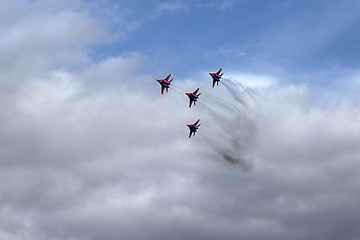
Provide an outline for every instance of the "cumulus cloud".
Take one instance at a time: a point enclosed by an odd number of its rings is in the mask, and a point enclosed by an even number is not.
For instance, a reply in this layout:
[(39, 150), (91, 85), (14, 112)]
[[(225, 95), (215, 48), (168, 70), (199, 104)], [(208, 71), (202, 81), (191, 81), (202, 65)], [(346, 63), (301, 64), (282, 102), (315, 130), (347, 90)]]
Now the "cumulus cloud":
[[(237, 75), (258, 83), (256, 97), (260, 108), (254, 107), (251, 99), (235, 84), (227, 83), (235, 92), (229, 92), (224, 84), (211, 89), (211, 82), (175, 79), (168, 94), (161, 95), (154, 76), (144, 75), (141, 70), (151, 60), (139, 53), (124, 54), (95, 63), (90, 60), (83, 45), (102, 42), (101, 37), (106, 30), (87, 11), (56, 11), (42, 20), (40, 16), (27, 16), (31, 21), (18, 21), (11, 27), (5, 25), (8, 36), (0, 40), (0, 49), (6, 49), (13, 43), (6, 56), (12, 56), (12, 61), (0, 69), (1, 80), (0, 113), (1, 128), (0, 135), (0, 238), (9, 239), (165, 239), (305, 239), (317, 238), (332, 239), (356, 239), (359, 235), (359, 197), (356, 193), (360, 179), (357, 173), (359, 166), (360, 112), (352, 99), (343, 98), (341, 102), (326, 108), (317, 101), (322, 94), (306, 85), (279, 86), (273, 83), (273, 78), (265, 76)], [(184, 92), (199, 86), (202, 92), (198, 106), (189, 110)], [(197, 136), (189, 139), (186, 125), (200, 117), (202, 123)], [(76, 67), (79, 60), (67, 61), (66, 56), (75, 49), (88, 62), (80, 68)], [(234, 157), (244, 156), (239, 165), (227, 162)], [(29, 61), (31, 68), (27, 66), (21, 56), (42, 61)], [(39, 36), (31, 36), (35, 21), (38, 26), (35, 31)], [(242, 171), (245, 162), (251, 165), (247, 172)], [(34, 40), (19, 44), (23, 37)], [(51, 24), (63, 30), (52, 30)], [(51, 31), (53, 36), (46, 36), (46, 31)]]
[(108, 31), (105, 26), (93, 19), (88, 11), (69, 8), (67, 9), (59, 8), (57, 11), (48, 5), (46, 1), (42, 1), (27, 4), (14, 6), (14, 12), (17, 12), (16, 16), (22, 16), (12, 20), (13, 15), (7, 16), (11, 21), (11, 25), (5, 18), (0, 29), (2, 36), (0, 40), (0, 48), (2, 55), (0, 59), (1, 65), (1, 75), (3, 82), (8, 80), (17, 81), (18, 79), (35, 77), (40, 72), (45, 72), (49, 69), (60, 67), (68, 67), (76, 65), (80, 66), (89, 62), (89, 60), (85, 51), (87, 44), (92, 44), (104, 42), (108, 37)]

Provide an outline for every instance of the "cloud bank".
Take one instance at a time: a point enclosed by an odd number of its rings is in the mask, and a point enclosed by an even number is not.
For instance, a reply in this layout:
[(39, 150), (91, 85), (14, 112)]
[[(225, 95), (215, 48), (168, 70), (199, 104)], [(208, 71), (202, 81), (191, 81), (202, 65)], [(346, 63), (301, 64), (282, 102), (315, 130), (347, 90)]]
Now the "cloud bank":
[[(89, 56), (88, 45), (101, 43), (109, 27), (83, 10), (69, 9), (52, 10), (50, 14), (38, 15), (40, 7), (30, 4), (34, 9), (11, 25), (5, 24), (0, 28), (7, 35), (0, 40), (0, 49), (4, 49), (1, 59), (0, 131), (0, 238), (12, 240), (29, 239), (62, 239), (66, 240), (105, 239), (325, 239), (357, 239), (359, 235), (359, 179), (360, 155), (358, 145), (360, 138), (360, 112), (352, 94), (345, 95), (335, 104), (327, 105), (319, 101), (323, 93), (306, 85), (289, 85), (263, 84), (256, 91), (258, 108), (254, 108), (248, 96), (234, 85), (229, 85), (236, 90), (232, 95), (223, 84), (216, 89), (206, 88), (212, 82), (175, 79), (168, 95), (162, 95), (154, 77), (141, 72), (152, 59), (140, 53), (129, 53), (95, 62)], [(200, 86), (203, 92), (197, 107), (190, 110), (182, 90)], [(189, 141), (186, 124), (195, 121), (199, 116), (203, 124), (197, 136)], [(240, 165), (230, 163), (234, 157), (245, 156)], [(266, 76), (250, 76), (256, 82), (266, 82)], [(352, 81), (353, 89), (359, 89), (358, 82)], [(239, 110), (225, 102), (235, 103)], [(226, 101), (215, 100), (214, 95)]]

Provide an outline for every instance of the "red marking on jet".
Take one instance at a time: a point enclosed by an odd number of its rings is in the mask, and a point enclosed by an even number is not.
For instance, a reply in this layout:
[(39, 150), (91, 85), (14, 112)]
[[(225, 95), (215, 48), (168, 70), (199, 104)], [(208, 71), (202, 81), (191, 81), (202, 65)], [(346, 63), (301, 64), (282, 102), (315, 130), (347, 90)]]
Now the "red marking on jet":
[(197, 93), (199, 89), (199, 88), (192, 93), (184, 93), (189, 97), (190, 101), (189, 106), (190, 108), (192, 104), (193, 101), (194, 103), (194, 107), (196, 104), (197, 99), (201, 93), (197, 94)]
[(190, 131), (189, 138), (191, 138), (192, 133), (194, 137), (195, 136), (195, 132), (196, 134), (198, 127), (202, 124), (196, 125), (199, 123), (200, 119), (198, 120), (193, 124), (189, 124), (186, 126), (188, 126)]
[(218, 72), (214, 73), (209, 73), (211, 76), (213, 80), (213, 84), (212, 86), (213, 88), (216, 82), (217, 84), (217, 86), (221, 78), (224, 73), (220, 73), (222, 74), (219, 73), (223, 70), (222, 69), (221, 67), (220, 70)]
[(171, 81), (174, 79), (169, 80), (169, 79), (171, 75), (170, 73), (165, 79), (156, 79), (156, 81), (158, 81), (161, 86), (161, 94), (163, 94), (164, 90), (165, 88), (167, 93), (169, 88), (169, 87), (171, 83)]

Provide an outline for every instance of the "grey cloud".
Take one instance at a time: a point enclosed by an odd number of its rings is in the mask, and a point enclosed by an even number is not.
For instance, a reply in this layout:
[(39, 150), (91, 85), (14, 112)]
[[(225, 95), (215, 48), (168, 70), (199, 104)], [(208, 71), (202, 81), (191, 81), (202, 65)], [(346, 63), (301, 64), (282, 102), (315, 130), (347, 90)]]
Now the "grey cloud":
[[(6, 16), (1, 25), (1, 33), (3, 36), (0, 41), (0, 49), (3, 55), (0, 59), (2, 84), (6, 86), (6, 82), (13, 81), (18, 81), (24, 78), (28, 80), (37, 77), (40, 72), (45, 73), (50, 69), (62, 67), (79, 66), (85, 65), (90, 61), (85, 51), (87, 44), (91, 44), (104, 42), (108, 37), (108, 30), (106, 25), (98, 22), (86, 10), (68, 9), (61, 8), (56, 11), (54, 9), (47, 11), (48, 5), (43, 0), (29, 5), (24, 4), (16, 5), (12, 11), (17, 12), (16, 16), (22, 16), (12, 20), (11, 19), (12, 15)], [(11, 21), (11, 24), (7, 23), (7, 16)]]
[[(253, 112), (250, 102), (245, 106), (246, 93), (229, 92), (221, 85), (215, 89), (211, 89), (211, 82), (188, 81), (188, 86), (178, 78), (174, 81), (168, 94), (161, 95), (154, 76), (141, 75), (141, 70), (149, 60), (141, 54), (135, 53), (112, 58), (77, 69), (58, 69), (52, 63), (33, 70), (31, 79), (26, 71), (12, 78), (16, 81), (2, 80), (12, 91), (1, 90), (0, 131), (0, 238), (13, 240), (24, 239), (84, 240), (97, 239), (328, 239), (357, 239), (359, 235), (359, 203), (358, 186), (359, 152), (357, 144), (360, 140), (359, 111), (351, 99), (344, 98), (343, 103), (326, 108), (319, 107), (315, 97), (320, 95), (309, 87), (297, 85), (259, 89), (257, 100), (261, 106), (259, 114)], [(220, 153), (227, 147), (238, 155), (246, 152), (246, 161), (252, 165), (251, 171), (246, 172), (224, 161), (217, 161), (202, 152), (210, 153), (212, 145), (222, 147)], [(189, 110), (184, 90), (198, 84), (203, 92), (196, 107)], [(203, 123), (196, 137), (189, 139), (186, 124), (199, 118)], [(81, 38), (75, 43), (71, 41), (58, 48), (59, 41), (51, 43), (54, 53), (73, 50), (73, 45), (85, 41)], [(20, 72), (24, 66), (21, 62), (13, 62), (13, 68)], [(221, 140), (220, 145), (215, 142), (207, 142), (214, 134)], [(240, 137), (240, 141), (228, 147), (225, 143)], [(0, 75), (7, 75), (5, 69), (0, 69)], [(63, 59), (56, 59), (56, 64), (62, 63)], [(226, 101), (216, 100), (211, 94)], [(235, 108), (227, 103), (234, 103), (239, 109)], [(19, 54), (15, 46), (13, 53)]]
[[(198, 155), (205, 146), (206, 140), (200, 140), (203, 132), (211, 133), (206, 124), (202, 125), (198, 135), (189, 141), (185, 124), (200, 114), (204, 122), (210, 121), (211, 113), (202, 111), (201, 104), (192, 111), (187, 107), (187, 99), (171, 90), (166, 96), (159, 94), (159, 87), (153, 78), (154, 88), (147, 91), (131, 91), (133, 83), (121, 77), (122, 84), (106, 84), (101, 88), (94, 88), (85, 81), (78, 81), (84, 76), (99, 76), (96, 81), (117, 72), (122, 65), (117, 62), (137, 61), (130, 58), (119, 58), (107, 62), (119, 67), (105, 67), (101, 64), (93, 67), (90, 74), (57, 75), (50, 81), (25, 84), (16, 96), (18, 107), (12, 118), (12, 123), (5, 125), (7, 134), (2, 134), (1, 141), (13, 143), (2, 148), (2, 182), (11, 182), (11, 187), (1, 187), (3, 217), (2, 231), (11, 236), (17, 236), (22, 231), (29, 231), (32, 239), (111, 239), (120, 237), (124, 239), (166, 238), (235, 239), (241, 237), (245, 239), (305, 239), (319, 237), (329, 239), (333, 236), (354, 240), (359, 232), (353, 226), (359, 223), (358, 214), (358, 197), (355, 193), (359, 179), (355, 171), (359, 166), (356, 158), (358, 151), (353, 141), (359, 140), (359, 130), (352, 119), (357, 116), (350, 106), (327, 111), (314, 107), (308, 99), (310, 89), (299, 86), (261, 92), (261, 111), (256, 120), (258, 129), (255, 148), (251, 149), (254, 160), (252, 171), (244, 173), (232, 165), (211, 161), (202, 155)], [(10, 227), (11, 218), (7, 219), (8, 214), (14, 215), (15, 227)], [(213, 105), (207, 104), (204, 92), (203, 104), (212, 109)], [(313, 136), (328, 136), (321, 141)], [(334, 122), (338, 124), (345, 127), (333, 127)], [(139, 81), (151, 79), (139, 77)], [(336, 145), (337, 149), (326, 148)]]

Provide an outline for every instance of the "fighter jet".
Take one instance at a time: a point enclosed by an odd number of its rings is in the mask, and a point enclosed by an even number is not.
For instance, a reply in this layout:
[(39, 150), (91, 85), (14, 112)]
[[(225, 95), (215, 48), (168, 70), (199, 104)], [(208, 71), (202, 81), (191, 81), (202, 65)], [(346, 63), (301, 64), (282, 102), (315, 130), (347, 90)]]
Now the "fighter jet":
[(213, 83), (212, 87), (214, 87), (215, 83), (217, 83), (217, 86), (223, 74), (222, 72), (221, 74), (219, 73), (223, 70), (222, 69), (221, 67), (220, 70), (218, 72), (214, 73), (209, 73), (211, 76), (213, 80)]
[(165, 88), (167, 93), (171, 82), (174, 79), (169, 80), (169, 79), (171, 75), (170, 73), (165, 79), (156, 79), (156, 81), (158, 81), (161, 86), (161, 94), (163, 94), (164, 90)]
[(198, 120), (193, 124), (189, 124), (186, 126), (188, 126), (190, 131), (189, 138), (191, 138), (192, 133), (194, 137), (195, 136), (195, 132), (196, 134), (198, 127), (202, 124), (196, 125), (199, 123), (200, 119)]
[(197, 99), (201, 93), (197, 94), (197, 93), (199, 89), (199, 88), (192, 93), (184, 93), (189, 97), (190, 101), (189, 106), (190, 108), (192, 104), (193, 101), (194, 103), (194, 107), (196, 104)]

